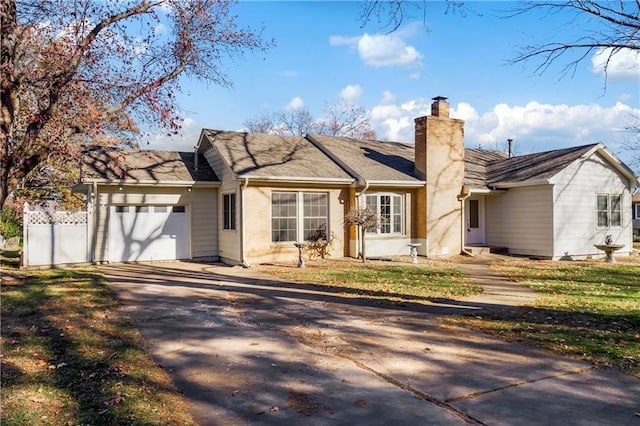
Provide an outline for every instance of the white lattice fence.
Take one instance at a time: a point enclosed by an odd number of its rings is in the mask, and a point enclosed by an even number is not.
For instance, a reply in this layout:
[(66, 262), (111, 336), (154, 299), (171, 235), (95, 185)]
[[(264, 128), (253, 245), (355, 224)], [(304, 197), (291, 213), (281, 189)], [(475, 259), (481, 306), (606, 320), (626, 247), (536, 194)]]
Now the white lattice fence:
[(84, 263), (89, 261), (87, 223), (89, 214), (85, 211), (62, 211), (50, 212), (29, 210), (29, 206), (25, 204), (24, 213), (24, 241), (23, 266), (51, 266), (78, 263)]

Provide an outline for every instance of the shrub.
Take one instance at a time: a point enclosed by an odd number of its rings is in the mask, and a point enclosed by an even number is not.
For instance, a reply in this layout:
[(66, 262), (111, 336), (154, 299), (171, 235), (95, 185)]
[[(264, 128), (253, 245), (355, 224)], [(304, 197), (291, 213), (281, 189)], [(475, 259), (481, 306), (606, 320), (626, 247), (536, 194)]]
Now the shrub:
[(22, 227), (20, 214), (11, 207), (4, 207), (0, 213), (0, 234), (2, 234), (4, 238), (21, 237), (23, 232)]

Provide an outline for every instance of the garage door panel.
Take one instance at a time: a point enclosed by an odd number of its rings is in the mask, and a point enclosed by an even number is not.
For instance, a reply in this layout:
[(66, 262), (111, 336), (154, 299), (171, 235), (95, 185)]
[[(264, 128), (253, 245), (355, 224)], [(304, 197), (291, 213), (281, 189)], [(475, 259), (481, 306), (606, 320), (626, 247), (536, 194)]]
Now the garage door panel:
[(171, 206), (112, 206), (110, 211), (109, 242), (109, 257), (111, 262), (166, 260), (183, 259), (189, 258), (189, 241), (188, 218), (186, 208), (182, 207), (176, 209)]

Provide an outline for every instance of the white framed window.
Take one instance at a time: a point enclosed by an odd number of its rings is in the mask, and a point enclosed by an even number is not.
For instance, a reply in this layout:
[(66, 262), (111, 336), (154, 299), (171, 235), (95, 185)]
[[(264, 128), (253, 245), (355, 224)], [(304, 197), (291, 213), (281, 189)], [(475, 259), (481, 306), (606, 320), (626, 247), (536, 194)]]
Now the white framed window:
[(640, 219), (640, 204), (635, 204), (634, 207), (634, 219)]
[(597, 194), (597, 225), (599, 228), (620, 227), (622, 224), (622, 210), (621, 206), (622, 202), (622, 196), (618, 194)]
[(271, 222), (272, 242), (277, 243), (316, 240), (320, 238), (328, 238), (329, 209), (328, 202), (328, 194), (320, 192), (272, 192), (272, 207)]
[(223, 195), (223, 230), (236, 230), (236, 193), (228, 193)]
[(378, 215), (380, 223), (377, 229), (368, 230), (366, 233), (383, 235), (394, 234), (403, 234), (403, 195), (392, 193), (372, 193), (366, 195), (366, 207), (374, 211)]

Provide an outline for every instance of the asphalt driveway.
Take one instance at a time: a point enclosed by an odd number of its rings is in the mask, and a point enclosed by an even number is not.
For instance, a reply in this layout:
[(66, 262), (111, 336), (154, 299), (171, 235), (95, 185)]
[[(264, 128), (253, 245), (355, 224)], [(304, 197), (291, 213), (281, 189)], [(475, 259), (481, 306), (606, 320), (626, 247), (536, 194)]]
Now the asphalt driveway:
[(610, 370), (593, 369), (590, 364), (563, 358), (525, 345), (509, 343), (471, 331), (439, 324), (436, 317), (464, 311), (479, 313), (491, 306), (481, 300), (447, 301), (430, 305), (381, 303), (364, 298), (346, 297), (321, 288), (279, 281), (247, 269), (218, 265), (176, 262), (172, 263), (111, 265), (100, 268), (118, 294), (124, 310), (138, 326), (155, 361), (167, 369), (192, 406), (194, 417), (203, 425), (303, 424), (308, 425), (446, 425), (469, 424), (506, 425), (640, 425), (640, 379)]

